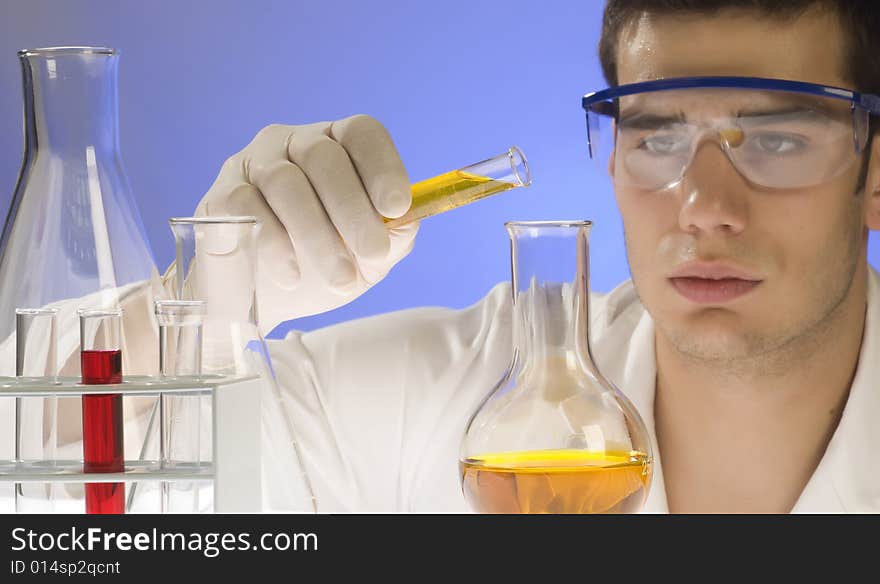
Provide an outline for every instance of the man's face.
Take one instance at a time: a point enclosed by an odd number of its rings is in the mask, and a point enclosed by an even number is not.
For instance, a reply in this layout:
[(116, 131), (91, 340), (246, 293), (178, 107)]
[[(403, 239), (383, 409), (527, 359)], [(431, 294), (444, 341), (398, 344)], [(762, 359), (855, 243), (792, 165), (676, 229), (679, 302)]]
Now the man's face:
[[(716, 141), (703, 141), (681, 183), (660, 192), (618, 185), (615, 193), (624, 222), (628, 257), (632, 276), (642, 302), (653, 317), (659, 334), (680, 352), (702, 360), (729, 362), (760, 356), (809, 338), (833, 317), (836, 311), (849, 297), (851, 282), (865, 271), (865, 197), (855, 194), (861, 167), (857, 159), (841, 174), (825, 184), (800, 189), (772, 190), (752, 185), (734, 169)], [(669, 77), (733, 75), (789, 79), (845, 87), (843, 33), (835, 16), (811, 11), (795, 21), (778, 21), (750, 13), (725, 13), (719, 16), (643, 16), (621, 35), (617, 55), (619, 84)], [(696, 266), (697, 275), (707, 276), (713, 269), (740, 274), (721, 285), (704, 277), (687, 277), (687, 268)]]

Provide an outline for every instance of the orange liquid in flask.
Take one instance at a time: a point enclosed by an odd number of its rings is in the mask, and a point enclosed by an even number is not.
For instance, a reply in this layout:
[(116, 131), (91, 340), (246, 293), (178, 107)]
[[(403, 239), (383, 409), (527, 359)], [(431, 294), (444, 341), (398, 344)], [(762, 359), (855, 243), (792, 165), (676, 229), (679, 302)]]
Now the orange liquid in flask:
[(572, 449), (501, 453), (470, 457), (460, 462), (464, 495), (473, 510), (483, 513), (553, 513), (562, 514), (631, 513), (640, 511), (647, 497), (651, 474), (651, 462), (645, 454), (637, 452), (596, 452)]

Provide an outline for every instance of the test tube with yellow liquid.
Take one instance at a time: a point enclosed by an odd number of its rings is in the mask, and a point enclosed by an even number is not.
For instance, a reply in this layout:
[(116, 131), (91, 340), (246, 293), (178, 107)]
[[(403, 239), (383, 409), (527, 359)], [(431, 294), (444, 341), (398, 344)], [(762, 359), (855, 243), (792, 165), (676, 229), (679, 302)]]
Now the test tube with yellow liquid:
[(495, 157), (412, 184), (412, 203), (410, 209), (403, 216), (393, 219), (386, 218), (385, 222), (388, 227), (396, 227), (453, 209), (472, 202), (521, 186), (527, 186), (532, 182), (527, 161), (522, 151), (517, 146), (512, 146), (505, 152)]

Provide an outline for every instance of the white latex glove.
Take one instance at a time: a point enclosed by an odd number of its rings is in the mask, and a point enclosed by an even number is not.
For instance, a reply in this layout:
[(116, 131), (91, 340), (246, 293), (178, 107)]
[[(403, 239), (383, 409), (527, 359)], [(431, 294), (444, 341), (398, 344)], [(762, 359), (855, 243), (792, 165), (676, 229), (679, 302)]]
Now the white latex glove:
[[(257, 295), (262, 329), (267, 332), (285, 320), (324, 312), (352, 301), (384, 277), (412, 248), (419, 224), (415, 223), (393, 229), (386, 228), (382, 216), (393, 218), (403, 215), (412, 203), (409, 179), (388, 132), (377, 120), (363, 114), (337, 121), (295, 126), (271, 125), (263, 128), (243, 150), (229, 158), (195, 212), (197, 216), (254, 215), (263, 223), (258, 239)], [(218, 286), (228, 286), (230, 282), (218, 282)]]

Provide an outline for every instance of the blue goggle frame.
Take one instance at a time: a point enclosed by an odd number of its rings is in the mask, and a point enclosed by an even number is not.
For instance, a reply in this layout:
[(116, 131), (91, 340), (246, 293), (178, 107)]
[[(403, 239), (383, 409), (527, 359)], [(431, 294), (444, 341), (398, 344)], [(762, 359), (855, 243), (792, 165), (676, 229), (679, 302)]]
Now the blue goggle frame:
[(859, 108), (865, 110), (871, 115), (880, 115), (880, 96), (843, 88), (798, 81), (755, 77), (718, 76), (688, 77), (662, 79), (622, 85), (588, 93), (582, 97), (582, 106), (588, 115), (587, 120), (588, 142), (591, 157), (595, 157), (588, 114), (593, 113), (611, 117), (616, 115), (614, 99), (640, 93), (692, 88), (711, 89), (717, 88), (748, 89), (794, 92), (849, 101), (852, 109)]

